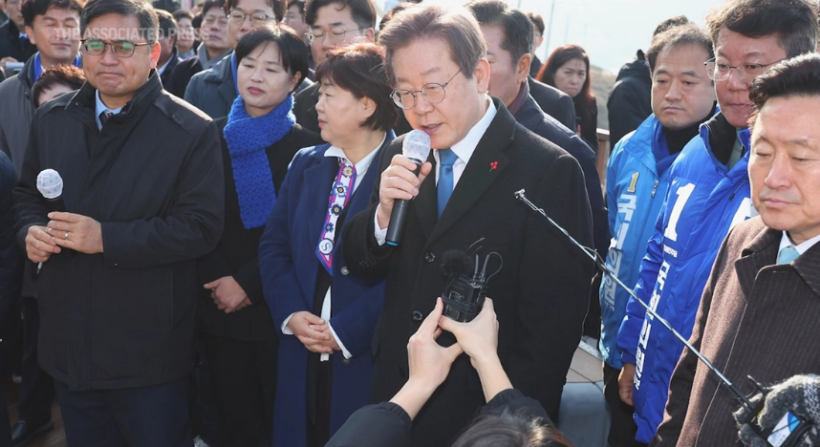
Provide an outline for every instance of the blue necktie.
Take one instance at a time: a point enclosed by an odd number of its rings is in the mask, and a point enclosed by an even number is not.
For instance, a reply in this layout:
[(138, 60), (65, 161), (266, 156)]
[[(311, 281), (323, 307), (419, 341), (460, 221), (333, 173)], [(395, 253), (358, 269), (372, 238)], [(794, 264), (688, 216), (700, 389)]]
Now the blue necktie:
[(450, 149), (438, 150), (440, 163), (439, 178), (437, 188), (437, 194), (438, 216), (440, 217), (443, 212), (452, 193), (454, 188), (453, 165), (458, 158), (456, 154)]
[(789, 264), (801, 255), (799, 253), (793, 246), (786, 246), (779, 251), (777, 262), (779, 264)]

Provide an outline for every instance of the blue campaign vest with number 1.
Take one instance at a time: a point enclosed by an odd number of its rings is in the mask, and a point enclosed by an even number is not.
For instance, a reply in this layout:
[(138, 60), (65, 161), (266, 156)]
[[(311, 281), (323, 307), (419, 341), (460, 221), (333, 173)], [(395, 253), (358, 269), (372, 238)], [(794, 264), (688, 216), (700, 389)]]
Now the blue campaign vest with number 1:
[[(710, 148), (708, 127), (701, 126), (699, 137), (689, 142), (670, 169), (671, 182), (667, 190), (667, 199), (660, 212), (654, 235), (648, 246), (648, 254), (643, 263), (636, 293), (677, 329), (686, 338), (690, 338), (701, 297), (722, 241), (732, 227), (756, 214), (751, 201), (747, 169), (749, 150), (745, 150), (743, 156), (731, 170), (717, 160)], [(635, 420), (638, 426), (637, 441), (648, 443), (653, 438), (662, 419), (672, 373), (683, 350), (683, 345), (667, 329), (650, 317), (640, 305), (631, 300), (627, 306), (627, 315), (619, 335), (619, 349), (624, 340), (638, 340), (631, 354), (622, 352), (622, 361), (637, 365), (632, 399), (636, 409)], [(745, 148), (749, 148), (749, 131), (744, 129), (739, 136)], [(629, 319), (637, 316), (634, 320), (630, 326)], [(634, 325), (642, 320), (639, 329)]]

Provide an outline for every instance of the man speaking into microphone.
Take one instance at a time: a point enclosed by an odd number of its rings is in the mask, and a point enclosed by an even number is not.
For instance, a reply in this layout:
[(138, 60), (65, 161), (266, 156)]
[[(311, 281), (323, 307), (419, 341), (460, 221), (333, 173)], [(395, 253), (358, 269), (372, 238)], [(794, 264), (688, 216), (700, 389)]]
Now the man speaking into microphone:
[[(351, 275), (387, 277), (385, 303), (373, 340), (375, 364), (371, 397), (374, 402), (388, 401), (406, 382), (408, 371), (406, 345), (447, 285), (441, 270), (444, 252), (454, 249), (465, 250), (482, 237), (480, 256), (495, 252), (503, 258), (503, 268), (490, 280), (488, 296), (492, 296), (500, 325), (498, 354), (516, 389), (540, 401), (553, 418), (557, 415), (566, 374), (581, 334), (588, 301), (592, 265), (556, 231), (513, 196), (524, 187), (529, 198), (584, 245), (592, 245), (592, 219), (582, 171), (573, 156), (517, 124), (502, 102), (487, 95), (490, 72), (485, 45), (478, 23), (467, 10), (430, 5), (411, 8), (396, 15), (378, 37), (386, 52), (386, 69), (394, 89), (393, 98), (413, 128), (428, 133), (433, 151), (415, 176), (416, 163), (401, 154), (404, 136), (389, 145), (369, 208), (353, 218), (343, 231), (345, 260)], [(456, 360), (447, 379), (414, 421), (413, 442), (415, 446), (446, 446), (484, 404), (479, 378), (465, 355)], [(395, 247), (385, 239), (396, 200), (409, 200), (404, 229)]]

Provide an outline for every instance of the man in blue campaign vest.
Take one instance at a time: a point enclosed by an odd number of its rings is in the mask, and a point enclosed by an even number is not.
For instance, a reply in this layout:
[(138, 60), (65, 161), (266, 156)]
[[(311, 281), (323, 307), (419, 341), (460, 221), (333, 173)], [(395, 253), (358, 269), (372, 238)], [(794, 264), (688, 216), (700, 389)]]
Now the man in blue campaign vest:
[[(748, 153), (748, 132), (745, 128), (752, 110), (748, 92), (752, 81), (778, 61), (815, 50), (817, 35), (817, 18), (811, 7), (799, 0), (732, 0), (706, 18), (717, 57), (706, 64), (715, 83), (715, 90), (721, 112), (701, 127), (699, 137), (688, 143), (670, 169), (667, 196), (657, 220), (655, 233), (649, 242), (636, 289), (638, 296), (675, 327), (685, 337), (690, 337), (701, 295), (720, 245), (730, 228), (755, 214), (750, 197), (747, 169)], [(621, 399), (634, 402), (638, 441), (645, 443), (652, 439), (662, 419), (670, 378), (684, 347), (631, 298), (618, 337), (618, 344), (624, 365), (619, 380)]]
[[(714, 87), (703, 62), (713, 57), (712, 45), (707, 34), (692, 23), (672, 28), (654, 37), (647, 54), (652, 83), (652, 114), (633, 132), (627, 135), (615, 146), (609, 163), (607, 175), (607, 193), (610, 230), (613, 236), (607, 259), (608, 268), (624, 283), (631, 286), (637, 282), (641, 260), (646, 253), (647, 242), (655, 231), (655, 221), (666, 195), (670, 166), (687, 143), (698, 134), (698, 126), (713, 116), (715, 107)], [(607, 275), (600, 290), (602, 323), (600, 350), (604, 358), (604, 384), (605, 396), (610, 409), (611, 422), (608, 442), (611, 447), (634, 446), (636, 429), (632, 406), (619, 400), (618, 377), (622, 366), (620, 353), (617, 348), (618, 332), (625, 314), (629, 294)]]

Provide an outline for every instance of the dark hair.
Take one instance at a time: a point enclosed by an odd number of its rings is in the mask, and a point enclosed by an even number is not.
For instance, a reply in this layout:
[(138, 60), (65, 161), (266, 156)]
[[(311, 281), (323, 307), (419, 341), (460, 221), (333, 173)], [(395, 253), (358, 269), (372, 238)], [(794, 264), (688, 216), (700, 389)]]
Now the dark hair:
[(541, 15), (537, 13), (531, 12), (525, 12), (526, 16), (532, 23), (534, 27), (538, 30), (539, 34), (543, 36), (545, 29), (545, 24)]
[(690, 23), (689, 19), (684, 15), (679, 15), (674, 17), (666, 19), (658, 24), (655, 29), (653, 33), (653, 37), (666, 31), (672, 28)]
[(295, 32), (291, 28), (284, 26), (264, 26), (250, 32), (242, 37), (237, 44), (235, 51), (237, 65), (249, 54), (261, 46), (272, 43), (278, 46), (280, 54), (282, 67), (292, 75), (300, 73), (300, 77), (294, 88), (299, 86), (308, 74), (309, 64), (308, 48)]
[(109, 14), (115, 14), (126, 17), (137, 17), (139, 24), (138, 34), (149, 43), (156, 43), (158, 35), (158, 17), (153, 7), (140, 0), (91, 0), (84, 7), (80, 22), (81, 34), (84, 35), (89, 23), (94, 19)]
[(203, 3), (202, 9), (199, 16), (203, 17), (207, 14), (210, 9), (215, 8), (224, 9), (224, 0), (208, 0)]
[(50, 8), (64, 9), (76, 12), (78, 15), (82, 15), (83, 7), (75, 0), (27, 0), (22, 3), (21, 12), (26, 26), (32, 27), (36, 16), (41, 15), (45, 15)]
[(298, 8), (301, 15), (304, 16), (306, 2), (303, 0), (296, 0), (292, 1), (288, 1), (288, 9), (295, 6)]
[(797, 96), (820, 96), (820, 54), (810, 53), (781, 62), (756, 78), (753, 82), (750, 89), (750, 98), (755, 106), (755, 110), (749, 120), (750, 127), (759, 113), (769, 99), (780, 97)]
[(201, 13), (199, 13), (195, 15), (191, 21), (191, 24), (194, 29), (198, 30), (201, 28), (202, 20), (203, 17)]
[(379, 30), (383, 30), (387, 24), (396, 14), (416, 5), (416, 3), (407, 2), (403, 2), (398, 4), (388, 11), (384, 15), (379, 23)]
[(337, 5), (337, 10), (341, 11), (346, 8), (350, 8), (352, 19), (362, 29), (375, 28), (376, 22), (376, 14), (374, 6), (371, 0), (307, 0), (304, 14), (307, 25), (314, 26), (317, 13), (320, 8), (332, 5)]
[[(288, 4), (287, 0), (265, 0), (272, 9), (277, 23), (282, 22)], [(229, 15), (231, 10), (237, 7), (240, 0), (226, 0), (223, 6), (224, 11)]]
[(689, 45), (701, 48), (707, 52), (707, 57), (705, 61), (714, 58), (714, 53), (712, 44), (707, 34), (700, 27), (693, 23), (690, 23), (671, 28), (654, 37), (650, 46), (646, 54), (646, 58), (649, 64), (650, 72), (654, 73), (657, 60), (660, 53), (671, 49), (678, 46)]
[(320, 83), (331, 83), (349, 92), (356, 98), (366, 97), (375, 102), (377, 108), (372, 115), (360, 125), (363, 127), (368, 127), (374, 130), (389, 130), (396, 124), (398, 117), (398, 111), (391, 97), (392, 88), (386, 81), (387, 77), (385, 72), (384, 57), (384, 48), (372, 43), (361, 43), (344, 47), (336, 48), (329, 53), (328, 58), (317, 66), (315, 72), (315, 80)]
[(386, 49), (385, 64), (389, 82), (395, 85), (395, 79), (392, 67), (392, 61), (395, 51), (410, 45), (417, 40), (428, 39), (440, 39), (449, 46), (451, 60), (458, 65), (464, 77), (471, 79), (480, 60), (486, 57), (486, 44), (477, 21), (473, 15), (468, 11), (455, 7), (447, 7), (439, 5), (420, 5), (413, 8), (409, 8), (395, 15), (390, 21), (385, 29), (380, 31), (379, 42)]
[(479, 0), (468, 3), (465, 7), (469, 8), (480, 24), (498, 26), (503, 30), (504, 38), (501, 44), (501, 48), (510, 53), (513, 67), (515, 67), (522, 56), (531, 53), (534, 32), (532, 23), (523, 12), (510, 7), (504, 2), (500, 0)]
[(803, 0), (733, 0), (725, 4), (708, 15), (706, 20), (713, 44), (716, 48), (720, 30), (724, 28), (750, 38), (761, 38), (774, 35), (778, 36), (778, 43), (786, 52), (788, 57), (794, 57), (802, 53), (815, 52), (818, 38), (818, 20), (817, 15), (813, 7)]
[(77, 90), (81, 88), (85, 81), (85, 77), (82, 70), (72, 65), (64, 65), (62, 64), (53, 66), (43, 72), (39, 79), (32, 85), (31, 95), (33, 103), (36, 108), (40, 106), (39, 99), (40, 95), (45, 91), (57, 85), (65, 85), (73, 90)]
[(173, 13), (173, 18), (178, 22), (183, 19), (188, 19), (192, 21), (192, 23), (194, 18), (195, 18), (194, 14), (190, 11), (186, 9), (179, 9)]
[(174, 42), (176, 42), (176, 36), (178, 28), (177, 23), (172, 14), (164, 10), (155, 10), (158, 19), (159, 25), (159, 37), (164, 38), (170, 36), (174, 36)]
[(558, 446), (571, 447), (568, 441), (552, 425), (545, 425), (541, 419), (533, 419), (527, 416), (523, 411), (515, 412), (505, 409), (502, 414), (488, 414), (477, 417), (469, 427), (468, 426), (450, 447), (535, 447)]
[(591, 77), (589, 57), (583, 48), (577, 45), (572, 44), (568, 44), (557, 48), (550, 56), (537, 75), (537, 80), (554, 87), (555, 85), (555, 74), (564, 64), (574, 59), (579, 59), (584, 62), (586, 69), (586, 79), (579, 92), (573, 100), (576, 110), (576, 114), (582, 118), (582, 122), (586, 122), (590, 121), (592, 116), (597, 112), (593, 94), (591, 88)]

